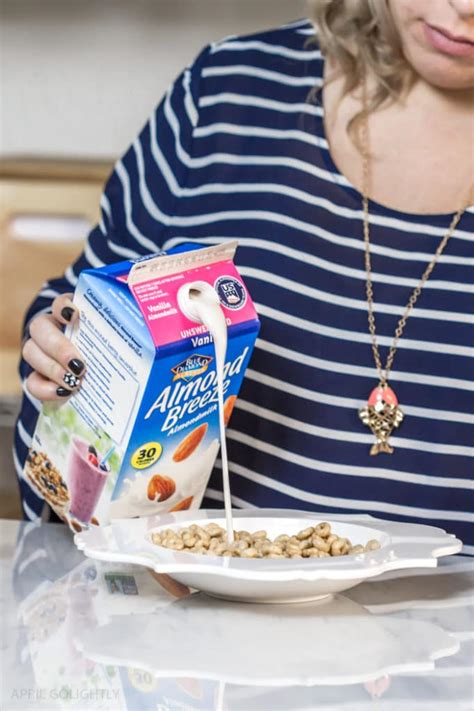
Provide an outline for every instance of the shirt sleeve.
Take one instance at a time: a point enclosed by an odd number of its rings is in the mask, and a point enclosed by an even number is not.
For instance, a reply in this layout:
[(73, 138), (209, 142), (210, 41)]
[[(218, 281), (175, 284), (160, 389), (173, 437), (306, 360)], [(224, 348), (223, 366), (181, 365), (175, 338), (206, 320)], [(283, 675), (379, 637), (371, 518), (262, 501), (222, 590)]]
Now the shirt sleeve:
[[(76, 261), (66, 269), (63, 275), (46, 282), (26, 313), (22, 334), (27, 337), (28, 327), (32, 319), (41, 313), (50, 313), (53, 300), (59, 295), (74, 291), (80, 272), (85, 269), (98, 267), (125, 259), (134, 259), (159, 250), (165, 238), (166, 229), (175, 211), (180, 190), (186, 183), (192, 149), (194, 129), (198, 122), (198, 110), (199, 88), (202, 68), (209, 53), (209, 48), (205, 48), (193, 63), (178, 76), (138, 136), (121, 159), (117, 161), (104, 189), (100, 202), (101, 214), (100, 222), (89, 234), (83, 251)], [(24, 501), (24, 483), (21, 473), (41, 405), (25, 391), (24, 381), (32, 369), (21, 359), (20, 370), (24, 393), (23, 402), (16, 428), (14, 459)]]

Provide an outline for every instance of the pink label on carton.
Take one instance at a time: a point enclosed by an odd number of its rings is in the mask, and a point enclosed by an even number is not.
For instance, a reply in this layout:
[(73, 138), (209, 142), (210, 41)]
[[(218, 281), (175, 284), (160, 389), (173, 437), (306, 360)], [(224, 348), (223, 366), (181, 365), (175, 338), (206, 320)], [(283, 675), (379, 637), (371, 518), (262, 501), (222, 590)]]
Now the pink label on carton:
[(204, 326), (188, 319), (178, 307), (178, 290), (186, 284), (197, 281), (204, 281), (211, 285), (217, 293), (229, 327), (255, 318), (255, 309), (245, 286), (231, 260), (205, 266), (201, 266), (176, 274), (153, 278), (143, 282), (129, 285), (134, 297), (140, 308), (156, 346), (172, 343), (208, 332)]

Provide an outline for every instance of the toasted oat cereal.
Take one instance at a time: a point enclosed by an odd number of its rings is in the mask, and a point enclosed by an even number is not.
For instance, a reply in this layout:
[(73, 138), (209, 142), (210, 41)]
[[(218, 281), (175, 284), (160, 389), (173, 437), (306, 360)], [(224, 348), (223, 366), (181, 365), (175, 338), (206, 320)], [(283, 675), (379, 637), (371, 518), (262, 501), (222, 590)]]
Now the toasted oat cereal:
[[(176, 531), (169, 529), (151, 534), (151, 541), (157, 545), (173, 550), (181, 550), (208, 555), (249, 558), (316, 558), (335, 557), (360, 554), (380, 547), (380, 542), (373, 540), (369, 541), (366, 546), (360, 545), (353, 546), (349, 539), (332, 533), (330, 524), (325, 522), (313, 527), (307, 527), (292, 537), (282, 533), (273, 540), (268, 537), (266, 531), (260, 530), (252, 534), (247, 531), (234, 531), (234, 540), (231, 544), (227, 542), (226, 530), (213, 522), (202, 528), (194, 524)], [(197, 546), (197, 537), (193, 534), (198, 534), (200, 539)]]

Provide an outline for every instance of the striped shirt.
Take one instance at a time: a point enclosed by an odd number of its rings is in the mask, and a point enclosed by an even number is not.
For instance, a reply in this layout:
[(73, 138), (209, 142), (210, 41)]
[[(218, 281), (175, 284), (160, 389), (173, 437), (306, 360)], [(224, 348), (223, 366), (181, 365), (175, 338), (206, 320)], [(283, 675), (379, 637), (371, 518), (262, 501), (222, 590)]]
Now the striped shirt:
[[(178, 78), (123, 158), (118, 161), (102, 195), (102, 221), (90, 234), (82, 256), (61, 277), (48, 282), (30, 308), (26, 320), (50, 308), (53, 297), (73, 289), (81, 270), (171, 247), (191, 239), (206, 244), (239, 239), (237, 263), (256, 304), (263, 325), (228, 432), (233, 505), (237, 507), (291, 507), (322, 512), (369, 513), (389, 519), (436, 524), (458, 535), (474, 554), (473, 485), (473, 263), (474, 205), (466, 211), (409, 319), (398, 348), (391, 380), (406, 418), (391, 440), (395, 454), (368, 455), (374, 437), (357, 416), (377, 380), (367, 323), (361, 195), (338, 170), (330, 155), (323, 125), (324, 105), (308, 101), (309, 90), (322, 83), (324, 61), (316, 44), (308, 45), (312, 25), (304, 21), (252, 36), (227, 38), (206, 48)], [(448, 227), (453, 215), (412, 215), (369, 203), (378, 338), (383, 360), (410, 294)], [(40, 405), (26, 393), (16, 432), (16, 461), (26, 517), (36, 518), (43, 506), (20, 473)], [(218, 462), (207, 491), (205, 506), (219, 506), (223, 500)], [(29, 371), (25, 363), (21, 364), (23, 378)]]

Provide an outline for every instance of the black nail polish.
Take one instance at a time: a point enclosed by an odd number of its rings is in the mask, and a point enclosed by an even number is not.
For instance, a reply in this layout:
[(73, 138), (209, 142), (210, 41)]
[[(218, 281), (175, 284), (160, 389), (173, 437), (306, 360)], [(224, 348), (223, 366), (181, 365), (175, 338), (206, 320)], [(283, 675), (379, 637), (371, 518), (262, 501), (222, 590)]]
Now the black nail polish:
[(60, 386), (60, 387), (57, 388), (56, 393), (59, 397), (66, 397), (71, 395), (72, 393), (73, 392), (69, 390)]
[(81, 360), (77, 359), (73, 359), (69, 361), (68, 366), (71, 371), (76, 375), (80, 375), (83, 371), (85, 366), (83, 362)]
[(74, 313), (74, 309), (70, 307), (64, 307), (61, 311), (61, 315), (66, 321), (70, 322)]

